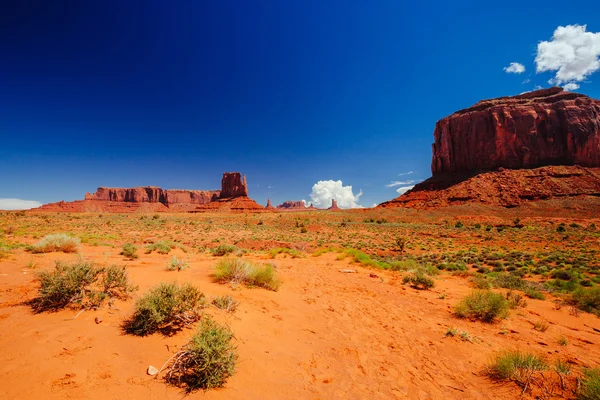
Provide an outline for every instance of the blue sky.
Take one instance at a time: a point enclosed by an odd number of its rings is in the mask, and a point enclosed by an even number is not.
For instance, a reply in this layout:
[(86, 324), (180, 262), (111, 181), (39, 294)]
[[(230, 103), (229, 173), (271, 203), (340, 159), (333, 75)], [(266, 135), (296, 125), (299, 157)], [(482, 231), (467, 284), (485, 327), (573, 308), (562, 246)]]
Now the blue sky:
[[(151, 184), (165, 188), (217, 189), (224, 171), (240, 171), (248, 176), (250, 196), (261, 203), (304, 199), (308, 201), (315, 182), (340, 179), (343, 185), (320, 185), (314, 195), (350, 185), (355, 196), (348, 204), (369, 206), (395, 197), (401, 185), (388, 184), (428, 178), (435, 121), (482, 99), (515, 94), (556, 83), (580, 85), (577, 91), (600, 99), (599, 73), (568, 70), (582, 65), (575, 60), (563, 68), (536, 73), (538, 43), (551, 40), (558, 26), (587, 25), (586, 36), (593, 44), (600, 27), (600, 3), (586, 0), (570, 6), (555, 1), (485, 2), (319, 1), (131, 1), (2, 2), (0, 9), (0, 198), (15, 198), (48, 202), (79, 199), (99, 186), (131, 187)], [(558, 57), (551, 46), (542, 61), (550, 68)], [(514, 61), (526, 69), (521, 74), (504, 71)], [(588, 67), (600, 56), (600, 51), (587, 56)]]

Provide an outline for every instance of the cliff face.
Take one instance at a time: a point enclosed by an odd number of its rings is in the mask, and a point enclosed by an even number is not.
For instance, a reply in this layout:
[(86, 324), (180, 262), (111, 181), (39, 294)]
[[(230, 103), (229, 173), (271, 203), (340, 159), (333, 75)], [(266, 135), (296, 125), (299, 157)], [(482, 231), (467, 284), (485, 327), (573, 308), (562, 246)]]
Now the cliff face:
[(296, 210), (300, 209), (302, 210), (306, 209), (304, 202), (300, 201), (286, 201), (276, 207), (277, 209), (290, 210)]
[(230, 198), (237, 197), (248, 196), (248, 192), (245, 175), (242, 179), (241, 173), (236, 172), (228, 172), (223, 174), (222, 183), (222, 187), (221, 192), (219, 198)]
[(81, 212), (169, 212), (180, 212), (195, 211), (199, 209), (206, 210), (240, 211), (249, 210), (260, 210), (264, 208), (248, 197), (248, 193), (245, 175), (242, 179), (241, 173), (234, 172), (223, 174), (221, 190), (212, 190), (208, 191), (196, 190), (163, 189), (152, 186), (132, 188), (115, 188), (99, 187), (94, 194), (86, 193), (84, 200), (69, 202), (63, 201), (44, 205), (37, 210), (52, 211), (60, 212), (64, 211)]
[(332, 205), (327, 209), (330, 210), (340, 210), (340, 209), (337, 204), (337, 201), (334, 199), (332, 199)]
[(86, 193), (85, 200), (122, 202), (143, 203), (161, 203), (167, 206), (175, 204), (205, 204), (211, 202), (219, 197), (220, 191), (180, 190), (166, 190), (156, 187), (120, 188), (110, 188), (100, 187), (94, 194)]
[(482, 101), (467, 109), (459, 111), (437, 122), (434, 133), (432, 165), (432, 173), (434, 177), (446, 173), (460, 173), (496, 169), (500, 167), (515, 169), (524, 168), (534, 168), (546, 165), (578, 165), (590, 167), (600, 167), (600, 101), (577, 93), (565, 92), (560, 88), (551, 88), (515, 96)]

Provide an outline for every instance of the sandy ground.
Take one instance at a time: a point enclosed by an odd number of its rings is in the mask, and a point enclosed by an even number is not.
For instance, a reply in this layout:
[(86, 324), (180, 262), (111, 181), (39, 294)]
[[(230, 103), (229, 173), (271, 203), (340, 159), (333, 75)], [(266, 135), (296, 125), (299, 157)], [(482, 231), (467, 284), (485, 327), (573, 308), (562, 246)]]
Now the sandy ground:
[[(515, 399), (522, 391), (513, 383), (493, 383), (481, 373), (488, 360), (498, 351), (518, 348), (544, 354), (552, 360), (560, 358), (578, 366), (597, 366), (600, 359), (600, 334), (592, 329), (600, 327), (600, 319), (590, 314), (573, 315), (567, 307), (556, 309), (550, 298), (544, 301), (528, 299), (528, 307), (512, 311), (508, 319), (492, 324), (459, 320), (452, 315), (452, 306), (472, 290), (464, 278), (441, 275), (432, 291), (418, 291), (402, 284), (400, 275), (391, 272), (367, 269), (337, 258), (333, 253), (294, 259), (279, 255), (274, 261), (283, 284), (278, 292), (212, 283), (210, 275), (217, 258), (207, 254), (182, 254), (178, 249), (170, 255), (141, 254), (139, 260), (127, 262), (131, 279), (141, 287), (136, 296), (161, 281), (192, 282), (208, 296), (230, 294), (242, 304), (233, 315), (210, 307), (207, 312), (231, 327), (235, 334), (240, 357), (236, 372), (223, 389), (190, 394), (191, 399), (395, 399)], [(11, 257), (0, 261), (0, 399), (180, 399), (186, 396), (182, 391), (146, 374), (148, 365), (160, 367), (194, 332), (188, 328), (171, 337), (155, 334), (144, 338), (122, 334), (120, 325), (132, 312), (134, 301), (117, 302), (114, 307), (85, 312), (75, 319), (75, 311), (35, 314), (24, 302), (34, 297), (37, 289), (33, 271), (24, 266), (35, 260), (36, 270), (53, 269), (54, 260), (76, 260), (79, 255), (55, 253), (35, 256), (18, 249)], [(85, 259), (103, 263), (125, 263), (117, 249), (83, 245), (80, 253)], [(188, 258), (192, 267), (182, 272), (166, 272), (165, 265), (173, 254)], [(473, 343), (444, 335), (450, 326), (466, 331), (477, 340)], [(533, 322), (547, 320), (551, 327), (545, 332), (534, 331)], [(254, 254), (247, 258), (260, 262), (273, 262), (266, 255)], [(568, 346), (560, 346), (557, 339), (562, 336), (567, 338)], [(340, 273), (343, 268), (354, 268), (357, 273)], [(98, 315), (103, 321), (99, 325), (93, 321)]]

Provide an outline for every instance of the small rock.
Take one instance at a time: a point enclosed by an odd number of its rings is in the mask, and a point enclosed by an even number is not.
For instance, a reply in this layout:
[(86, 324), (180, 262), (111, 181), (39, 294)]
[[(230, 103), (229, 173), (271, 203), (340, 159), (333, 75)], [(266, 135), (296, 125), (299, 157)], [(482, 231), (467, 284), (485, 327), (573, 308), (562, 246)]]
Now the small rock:
[(368, 275), (372, 278), (378, 278), (379, 276), (373, 273), (371, 273)]
[(158, 369), (151, 365), (150, 365), (147, 370), (147, 374), (153, 376), (157, 374), (159, 372)]
[(339, 272), (344, 273), (355, 273), (356, 271), (352, 269), (342, 269), (340, 270), (339, 271)]
[(100, 324), (102, 322), (102, 318), (98, 316), (96, 317), (95, 318), (95, 322), (96, 324)]

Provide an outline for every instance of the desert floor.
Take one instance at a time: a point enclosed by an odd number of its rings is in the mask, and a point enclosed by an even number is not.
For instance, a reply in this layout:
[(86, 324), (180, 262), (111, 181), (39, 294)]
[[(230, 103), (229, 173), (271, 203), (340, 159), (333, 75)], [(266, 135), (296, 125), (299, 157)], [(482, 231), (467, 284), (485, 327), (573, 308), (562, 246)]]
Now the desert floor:
[[(590, 266), (597, 265), (600, 248), (600, 200), (582, 201), (553, 201), (512, 209), (475, 206), (453, 207), (438, 211), (390, 210), (357, 210), (333, 212), (154, 214), (71, 214), (3, 212), (0, 219), (0, 328), (0, 399), (179, 399), (186, 396), (183, 391), (145, 373), (149, 365), (160, 367), (194, 332), (193, 326), (172, 336), (156, 334), (140, 338), (122, 333), (121, 324), (133, 311), (135, 299), (159, 282), (191, 282), (209, 297), (230, 294), (241, 304), (234, 314), (210, 307), (204, 311), (233, 330), (240, 357), (235, 372), (224, 388), (189, 394), (191, 399), (396, 399), (512, 399), (520, 397), (523, 389), (513, 382), (493, 382), (482, 372), (496, 353), (519, 348), (545, 356), (550, 363), (561, 359), (573, 368), (567, 379), (568, 390), (558, 388), (558, 380), (547, 374), (546, 389), (537, 386), (525, 391), (524, 398), (571, 398), (582, 368), (600, 366), (600, 318), (567, 305), (568, 292), (544, 292), (545, 300), (527, 299), (527, 306), (511, 310), (509, 317), (493, 324), (459, 319), (453, 313), (454, 305), (473, 290), (470, 278), (478, 273), (470, 264), (467, 271), (443, 271), (434, 277), (435, 287), (420, 291), (402, 283), (405, 272), (379, 269), (358, 262), (336, 249), (353, 248), (379, 259), (395, 259), (432, 254), (455, 254), (461, 251), (528, 254), (535, 261), (551, 253), (576, 258), (583, 254)], [(126, 265), (132, 281), (140, 288), (131, 299), (78, 314), (76, 309), (35, 314), (28, 304), (37, 294), (36, 272), (53, 269), (57, 260), (74, 262), (81, 258), (103, 265)], [(211, 275), (219, 259), (210, 250), (224, 244), (235, 245), (237, 256), (259, 263), (274, 263), (282, 284), (279, 292), (213, 282)], [(78, 252), (33, 254), (25, 248), (48, 234), (63, 232), (83, 240)], [(174, 243), (170, 254), (144, 253), (144, 245), (162, 240)], [(189, 262), (190, 268), (176, 273), (165, 268), (174, 255)], [(127, 241), (139, 246), (139, 259), (129, 260), (119, 254)], [(465, 333), (469, 340), (445, 335), (451, 327)], [(547, 275), (528, 273), (526, 279), (539, 282), (550, 279)], [(275, 248), (295, 249), (296, 255), (268, 253)], [(534, 324), (543, 320), (549, 325), (546, 331), (534, 330)], [(407, 242), (403, 253), (396, 247), (399, 236)], [(598, 280), (597, 270), (590, 270), (589, 278)], [(331, 247), (332, 251), (314, 254), (319, 249)], [(563, 263), (555, 268), (570, 269)]]

